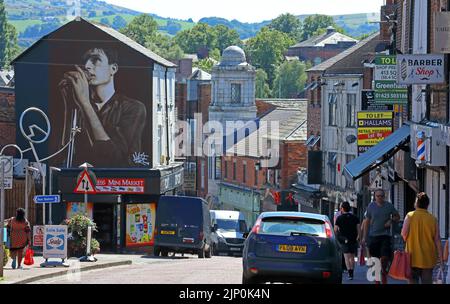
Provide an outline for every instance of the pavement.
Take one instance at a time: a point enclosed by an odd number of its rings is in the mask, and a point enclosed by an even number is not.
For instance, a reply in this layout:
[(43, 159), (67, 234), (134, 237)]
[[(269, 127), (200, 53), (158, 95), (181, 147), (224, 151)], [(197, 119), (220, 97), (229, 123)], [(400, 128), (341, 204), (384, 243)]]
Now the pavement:
[[(12, 259), (10, 259), (4, 269), (4, 277), (2, 281), (0, 278), (0, 284), (24, 284), (55, 277), (63, 275), (72, 275), (80, 270), (80, 272), (99, 269), (128, 265), (142, 258), (142, 255), (107, 254), (99, 254), (94, 257), (98, 260), (95, 262), (79, 262), (79, 260), (75, 258), (71, 258), (66, 261), (69, 267), (60, 266), (54, 267), (43, 267), (39, 266), (46, 260), (41, 256), (34, 256), (34, 265), (29, 266), (23, 265), (23, 269), (12, 269)], [(62, 261), (59, 259), (51, 259), (48, 261)]]

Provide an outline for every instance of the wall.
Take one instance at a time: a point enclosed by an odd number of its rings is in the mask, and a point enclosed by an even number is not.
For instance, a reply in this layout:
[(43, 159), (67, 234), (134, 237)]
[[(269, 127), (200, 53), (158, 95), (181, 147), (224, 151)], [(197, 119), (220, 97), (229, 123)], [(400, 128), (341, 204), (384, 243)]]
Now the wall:
[(291, 142), (286, 142), (282, 145), (281, 150), (282, 160), (282, 166), (281, 175), (282, 173), (281, 188), (284, 189), (289, 189), (292, 184), (296, 183), (297, 179), (297, 173), (300, 168), (307, 168), (307, 148), (303, 141), (293, 141)]

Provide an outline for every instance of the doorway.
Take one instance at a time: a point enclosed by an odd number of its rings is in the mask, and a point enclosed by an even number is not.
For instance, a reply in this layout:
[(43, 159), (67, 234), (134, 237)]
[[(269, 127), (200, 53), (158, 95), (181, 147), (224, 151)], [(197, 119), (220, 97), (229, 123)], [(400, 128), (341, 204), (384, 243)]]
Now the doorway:
[(115, 204), (102, 203), (94, 204), (93, 213), (93, 219), (97, 226), (98, 231), (94, 233), (94, 236), (100, 244), (100, 248), (101, 252), (114, 252), (116, 249), (115, 244), (116, 244), (115, 240), (116, 230), (115, 232), (116, 223)]

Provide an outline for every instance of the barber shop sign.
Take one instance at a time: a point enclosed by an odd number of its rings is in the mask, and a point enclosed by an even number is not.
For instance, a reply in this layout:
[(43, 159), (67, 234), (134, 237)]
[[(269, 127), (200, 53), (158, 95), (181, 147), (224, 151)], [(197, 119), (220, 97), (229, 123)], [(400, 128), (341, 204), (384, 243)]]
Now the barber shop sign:
[(402, 85), (423, 84), (440, 84), (445, 82), (445, 65), (444, 55), (438, 54), (425, 54), (421, 55), (397, 55), (397, 83)]

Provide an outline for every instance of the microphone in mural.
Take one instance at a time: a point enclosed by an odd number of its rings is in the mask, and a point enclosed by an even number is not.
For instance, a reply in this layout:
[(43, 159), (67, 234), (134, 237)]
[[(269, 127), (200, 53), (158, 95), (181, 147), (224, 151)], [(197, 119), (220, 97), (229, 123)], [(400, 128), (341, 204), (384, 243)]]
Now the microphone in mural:
[(115, 77), (119, 70), (118, 55), (115, 50), (103, 48), (89, 48), (82, 57), (82, 65), (74, 65), (73, 69), (66, 71), (58, 86), (64, 105), (64, 120), (62, 133), (61, 144), (66, 143), (70, 130), (75, 126), (81, 127), (82, 133), (69, 149), (66, 162), (68, 167), (77, 166), (87, 161), (96, 167), (133, 167), (145, 165), (142, 161), (137, 162), (133, 156), (137, 153), (142, 156), (142, 136), (146, 121), (147, 113), (145, 105), (141, 102), (120, 94), (116, 92)]

